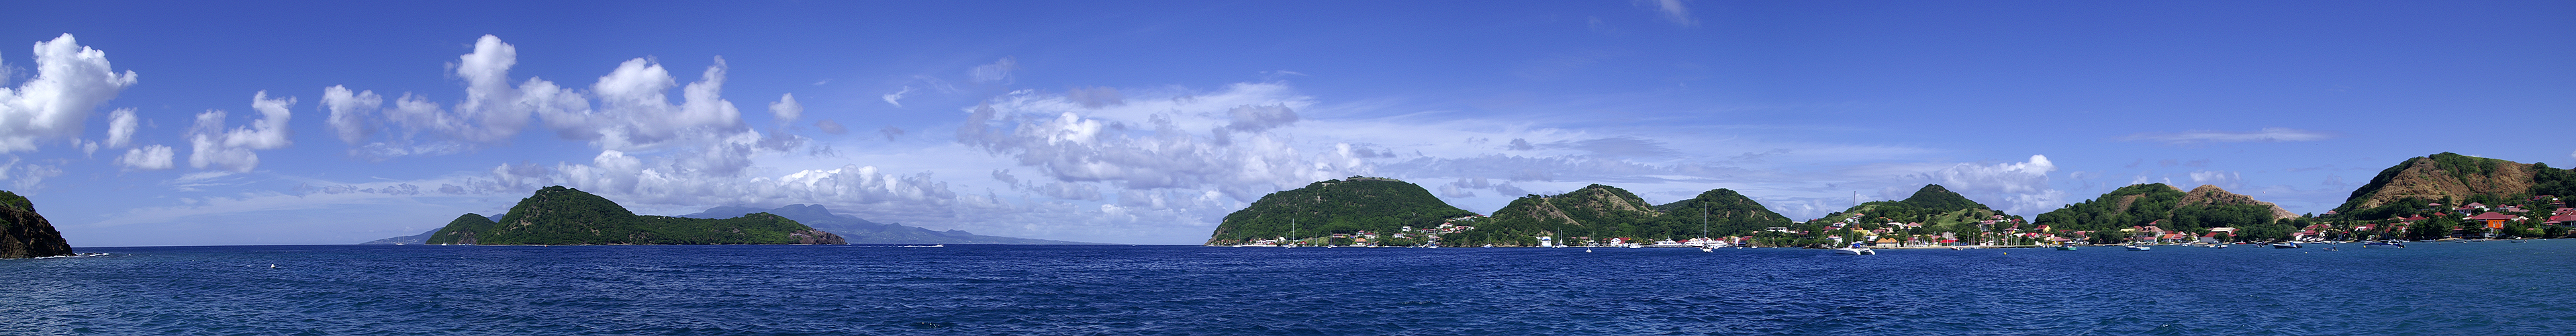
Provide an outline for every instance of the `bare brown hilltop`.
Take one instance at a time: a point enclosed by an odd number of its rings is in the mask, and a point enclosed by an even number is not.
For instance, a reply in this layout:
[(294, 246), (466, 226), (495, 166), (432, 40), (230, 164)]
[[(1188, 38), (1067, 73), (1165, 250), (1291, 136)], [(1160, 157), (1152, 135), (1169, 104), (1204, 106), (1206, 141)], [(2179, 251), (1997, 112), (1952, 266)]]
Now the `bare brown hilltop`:
[(2378, 207), (2410, 198), (2455, 204), (2474, 195), (2508, 196), (2531, 192), (2538, 170), (2533, 165), (2496, 159), (2470, 157), (2447, 152), (2423, 157), (2416, 157), (2384, 170), (2369, 183), (2355, 190), (2344, 205), (2337, 208), (2338, 212), (2350, 212)]
[(2202, 185), (2187, 192), (2179, 204), (2183, 206), (2204, 205), (2253, 205), (2268, 208), (2276, 219), (2297, 217), (2299, 216), (2273, 203), (2256, 200), (2252, 196), (2231, 193), (2213, 185)]

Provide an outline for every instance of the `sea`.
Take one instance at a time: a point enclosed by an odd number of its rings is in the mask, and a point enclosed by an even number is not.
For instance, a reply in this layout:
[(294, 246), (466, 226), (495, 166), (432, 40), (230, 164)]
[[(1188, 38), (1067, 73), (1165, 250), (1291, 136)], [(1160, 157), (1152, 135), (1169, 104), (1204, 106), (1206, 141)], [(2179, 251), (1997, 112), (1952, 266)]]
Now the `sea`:
[(0, 335), (1637, 335), (2576, 335), (2576, 239), (2521, 242), (2411, 243), (2406, 248), (2324, 245), (2295, 249), (2161, 246), (2145, 252), (2095, 246), (2072, 251), (2041, 249), (1879, 250), (1880, 255), (1840, 255), (1816, 249), (1553, 248), (1316, 248), (1088, 245), (540, 246), (305, 245), (77, 248), (78, 257), (0, 260)]

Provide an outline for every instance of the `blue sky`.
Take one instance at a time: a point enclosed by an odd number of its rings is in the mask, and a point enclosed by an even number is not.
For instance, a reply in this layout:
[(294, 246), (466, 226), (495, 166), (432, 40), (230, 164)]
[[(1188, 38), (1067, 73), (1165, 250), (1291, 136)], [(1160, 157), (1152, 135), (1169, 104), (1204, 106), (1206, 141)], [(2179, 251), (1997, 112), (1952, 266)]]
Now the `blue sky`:
[(2445, 152), (2574, 167), (2576, 2), (1981, 2), (1687, 1), (1395, 2), (695, 2), (181, 3), (104, 1), (14, 3), (0, 21), (0, 52), (0, 188), (28, 195), (75, 246), (341, 244), (422, 232), (466, 212), (493, 214), (546, 184), (580, 187), (649, 214), (682, 214), (722, 205), (820, 204), (871, 220), (1006, 236), (1118, 243), (1199, 243), (1224, 215), (1269, 192), (1353, 174), (1407, 179), (1470, 211), (1491, 212), (1518, 195), (1562, 192), (1596, 183), (1622, 187), (1660, 204), (1727, 187), (1801, 220), (1937, 182), (2013, 214), (2031, 215), (2137, 182), (2219, 186), (2304, 213), (2327, 211), (2378, 171), (2405, 158)]

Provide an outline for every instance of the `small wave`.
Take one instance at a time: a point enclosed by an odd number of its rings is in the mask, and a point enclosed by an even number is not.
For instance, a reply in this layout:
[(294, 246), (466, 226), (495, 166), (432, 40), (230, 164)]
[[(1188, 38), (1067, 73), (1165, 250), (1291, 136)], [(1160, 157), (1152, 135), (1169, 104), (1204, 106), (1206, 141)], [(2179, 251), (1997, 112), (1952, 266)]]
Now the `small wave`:
[(29, 259), (49, 259), (64, 258), (87, 257), (100, 257), (109, 256), (109, 253), (78, 253), (70, 255), (49, 256), (26, 258)]

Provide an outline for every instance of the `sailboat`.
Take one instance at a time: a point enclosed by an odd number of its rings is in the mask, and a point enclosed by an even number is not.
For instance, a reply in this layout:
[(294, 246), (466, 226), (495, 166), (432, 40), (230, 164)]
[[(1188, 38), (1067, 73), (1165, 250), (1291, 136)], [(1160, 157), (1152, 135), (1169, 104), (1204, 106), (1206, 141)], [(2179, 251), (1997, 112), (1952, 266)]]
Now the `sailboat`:
[(1711, 244), (1714, 244), (1714, 240), (1708, 238), (1708, 220), (1706, 210), (1704, 206), (1702, 209), (1703, 221), (1703, 236), (1699, 238), (1701, 245), (1699, 249), (1704, 252), (1713, 252), (1714, 248)]

